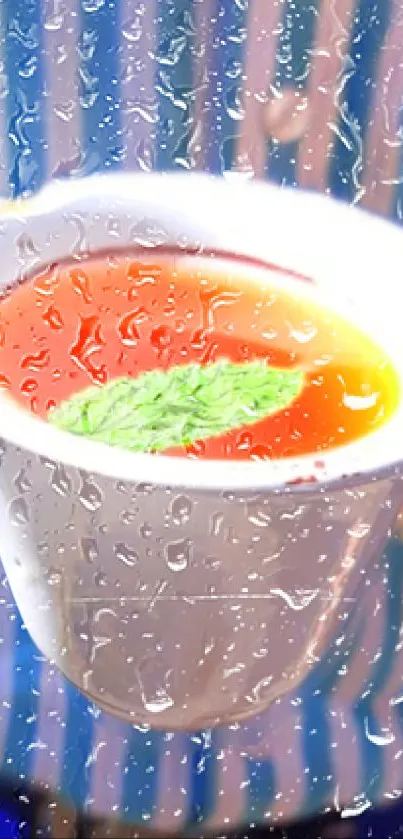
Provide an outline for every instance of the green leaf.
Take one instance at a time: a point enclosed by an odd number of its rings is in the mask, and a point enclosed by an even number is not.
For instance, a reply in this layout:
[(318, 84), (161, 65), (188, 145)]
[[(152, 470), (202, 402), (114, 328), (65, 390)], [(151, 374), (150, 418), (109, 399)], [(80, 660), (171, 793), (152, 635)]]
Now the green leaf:
[(199, 440), (218, 436), (233, 429), (250, 425), (288, 406), (301, 391), (304, 385), (304, 377), (301, 371), (272, 368), (260, 360), (239, 365), (224, 359), (208, 366), (193, 364), (146, 372), (135, 378), (118, 378), (100, 387), (92, 387), (74, 396), (49, 413), (48, 419), (59, 428), (134, 452), (149, 452), (184, 446)]

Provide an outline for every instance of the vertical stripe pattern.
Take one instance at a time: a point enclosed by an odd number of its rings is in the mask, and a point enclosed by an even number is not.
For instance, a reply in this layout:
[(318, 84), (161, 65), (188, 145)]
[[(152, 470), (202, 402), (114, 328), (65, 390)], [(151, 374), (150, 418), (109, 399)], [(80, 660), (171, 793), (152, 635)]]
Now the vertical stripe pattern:
[(21, 623), (20, 618), (16, 614), (14, 624), (14, 635), (10, 640), (10, 645), (14, 646), (13, 667), (13, 682), (10, 703), (7, 733), (4, 744), (3, 760), (8, 772), (17, 780), (29, 780), (33, 773), (34, 768), (35, 750), (38, 746), (37, 733), (37, 718), (40, 700), (40, 677), (42, 656), (36, 651), (33, 655), (29, 655), (29, 641), (27, 637), (27, 631)]
[(336, 4), (330, 4), (328, 12), (319, 14), (316, 23), (316, 30), (312, 56), (312, 65), (307, 84), (307, 95), (309, 106), (309, 119), (307, 129), (301, 141), (298, 152), (298, 182), (302, 188), (326, 189), (329, 165), (336, 136), (336, 128), (340, 113), (340, 97), (349, 73), (348, 57), (349, 53), (350, 33), (355, 7), (354, 0), (341, 0)]
[(264, 175), (267, 162), (268, 142), (263, 129), (264, 105), (270, 95), (270, 89), (273, 79), (276, 57), (278, 32), (282, 20), (283, 2), (263, 3), (258, 0), (252, 0), (249, 8), (244, 62), (243, 66), (245, 78), (242, 99), (243, 115), (242, 130), (237, 140), (233, 166), (242, 171), (251, 171), (257, 178)]
[(0, 196), (9, 196), (8, 172), (9, 170), (9, 154), (8, 131), (7, 121), (8, 117), (8, 90), (9, 82), (7, 73), (5, 60), (7, 31), (7, 25), (4, 4), (0, 4)]
[(247, 35), (247, 3), (243, 0), (229, 4), (219, 0), (215, 0), (213, 14), (210, 24), (210, 33), (211, 45), (209, 53), (210, 60), (208, 64), (210, 108), (206, 114), (206, 150), (205, 169), (213, 174), (221, 174), (231, 169), (235, 150), (243, 120), (243, 112), (241, 82), (245, 42)]
[(2, 0), (4, 40), (4, 66), (7, 79), (6, 112), (5, 129), (8, 135), (8, 159), (10, 190), (12, 196), (27, 195), (38, 189), (44, 183), (46, 176), (46, 112), (45, 99), (43, 94), (45, 81), (44, 70), (42, 9), (40, 0)]
[(402, 10), (401, 0), (393, 0), (392, 4), (390, 25), (379, 55), (377, 78), (372, 93), (372, 106), (367, 135), (367, 143), (365, 151), (364, 181), (365, 193), (362, 203), (372, 211), (387, 215), (392, 211), (393, 199), (400, 176), (401, 137), (399, 133), (400, 129), (401, 98), (403, 87), (403, 40), (401, 36)]
[(121, 32), (117, 0), (80, 0), (80, 29), (78, 45), (79, 59), (79, 100), (82, 117), (82, 153), (85, 173), (119, 168), (123, 154), (123, 145), (120, 124), (119, 61)]
[(157, 0), (150, 0), (136, 7), (131, 0), (122, 0), (119, 6), (120, 52), (120, 65), (119, 69), (120, 87), (119, 91), (120, 117), (122, 131), (123, 163), (125, 169), (147, 171), (154, 168), (156, 160), (155, 147), (158, 119), (158, 108), (155, 87), (155, 60), (157, 41)]
[[(216, 0), (200, 0), (194, 4), (195, 39), (194, 44), (193, 78), (194, 94), (193, 115), (194, 125), (193, 144), (190, 145), (190, 155), (194, 162), (194, 167), (202, 171), (206, 168), (207, 150), (209, 140), (208, 131), (208, 115), (212, 108), (210, 92), (210, 77), (212, 42), (211, 35), (211, 22), (214, 16)], [(238, 66), (234, 72), (238, 73)]]
[[(317, 15), (318, 0), (301, 0), (297, 4), (291, 0), (287, 0), (284, 7), (281, 30), (279, 37), (276, 57), (274, 81), (274, 90), (278, 95), (289, 90), (294, 91), (301, 95), (305, 92), (312, 62), (311, 58), (313, 47)], [(271, 138), (269, 146), (269, 154), (268, 167), (270, 179), (279, 184), (291, 186), (296, 185), (297, 172), (296, 167), (296, 160), (298, 149), (298, 141), (292, 137), (292, 127), (290, 123), (290, 141), (278, 142), (277, 137)]]
[[(1, 664), (0, 695), (0, 753), (4, 767), (4, 757), (10, 723), (10, 714), (13, 697), (14, 669), (16, 661), (14, 653), (15, 635), (15, 628), (18, 623), (18, 614), (11, 597), (7, 582), (4, 576), (4, 572), (0, 573), (0, 657)], [(32, 649), (30, 643), (26, 652), (26, 661), (29, 662)]]
[(156, 140), (156, 165), (159, 170), (189, 169), (188, 151), (193, 132), (193, 74), (192, 57), (194, 53), (195, 32), (193, 4), (188, 0), (157, 0), (156, 35), (156, 49), (154, 53), (155, 82), (158, 99), (158, 118)]
[(52, 790), (55, 778), (60, 778), (62, 773), (63, 761), (64, 735), (63, 724), (65, 720), (66, 704), (65, 680), (60, 672), (53, 666), (47, 662), (43, 662), (40, 676), (39, 699), (36, 723), (36, 732), (34, 774), (41, 786), (48, 791)]
[(339, 198), (356, 203), (362, 199), (362, 180), (364, 160), (364, 146), (367, 136), (373, 87), (377, 76), (379, 53), (383, 43), (389, 22), (391, 0), (360, 0), (355, 15), (351, 36), (349, 52), (350, 71), (345, 82), (340, 117), (338, 121), (337, 134), (329, 179), (332, 193)]
[(46, 177), (67, 175), (76, 166), (80, 156), (81, 113), (79, 97), (78, 71), (79, 7), (77, 0), (66, 0), (62, 3), (58, 0), (42, 0), (43, 52), (45, 79), (51, 79), (51, 85), (47, 86), (47, 97), (45, 101), (45, 125), (47, 148), (45, 164)]

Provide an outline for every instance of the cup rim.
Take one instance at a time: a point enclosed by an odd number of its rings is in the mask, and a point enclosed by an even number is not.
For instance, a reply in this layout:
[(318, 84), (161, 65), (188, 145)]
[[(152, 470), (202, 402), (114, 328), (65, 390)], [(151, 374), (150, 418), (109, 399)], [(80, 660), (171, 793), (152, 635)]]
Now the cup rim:
[[(395, 225), (322, 195), (277, 187), (263, 182), (252, 182), (243, 177), (219, 178), (197, 173), (119, 173), (94, 175), (81, 180), (53, 181), (32, 198), (4, 203), (0, 208), (0, 229), (5, 247), (12, 245), (16, 230), (23, 228), (28, 234), (35, 221), (47, 227), (66, 221), (73, 212), (84, 211), (88, 216), (112, 212), (135, 222), (147, 218), (168, 226), (167, 244), (176, 246), (185, 229), (187, 242), (254, 258), (309, 278), (330, 290), (346, 270), (345, 253), (353, 254), (353, 263), (342, 285), (347, 294), (350, 276), (359, 274), (362, 291), (379, 286), (379, 272), (387, 257), (387, 283), (392, 291), (397, 288), (398, 274), (396, 267), (403, 240), (401, 230)], [(279, 492), (319, 491), (330, 485), (356, 485), (368, 479), (398, 473), (402, 460), (402, 433), (403, 405), (380, 429), (353, 442), (324, 452), (272, 461), (246, 461), (195, 459), (128, 452), (60, 430), (18, 405), (3, 390), (0, 394), (0, 436), (5, 440), (34, 454), (92, 473), (122, 481), (213, 491), (251, 492), (262, 489)], [(118, 250), (117, 239), (105, 244)], [(95, 254), (98, 248), (89, 246), (88, 254)], [(37, 268), (50, 261), (44, 258)]]

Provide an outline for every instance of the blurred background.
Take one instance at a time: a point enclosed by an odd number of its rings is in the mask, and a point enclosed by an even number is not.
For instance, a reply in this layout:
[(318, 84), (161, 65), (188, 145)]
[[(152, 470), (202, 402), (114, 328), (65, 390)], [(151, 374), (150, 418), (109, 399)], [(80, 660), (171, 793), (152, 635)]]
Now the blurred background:
[(219, 175), (237, 170), (246, 177), (264, 177), (281, 184), (319, 190), (401, 220), (401, 99), (403, 87), (402, 42), (403, 4), (398, 0), (226, 0), (4, 0), (0, 3), (2, 42), (0, 70), (1, 193), (11, 196), (30, 194), (52, 176), (84, 176), (101, 170), (202, 169)]

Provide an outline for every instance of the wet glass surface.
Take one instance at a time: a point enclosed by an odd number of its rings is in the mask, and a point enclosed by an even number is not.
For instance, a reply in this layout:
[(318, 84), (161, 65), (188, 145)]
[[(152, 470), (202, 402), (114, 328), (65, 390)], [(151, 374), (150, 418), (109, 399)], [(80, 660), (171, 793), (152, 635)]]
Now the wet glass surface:
[[(44, 460), (40, 465), (43, 486), (33, 485), (32, 466), (23, 453), (12, 475), (7, 444), (1, 445), (3, 477), (9, 469), (11, 493), (6, 494), (17, 566), (33, 530), (48, 603), (69, 604), (84, 671), (75, 679), (97, 702), (86, 699), (40, 651), (24, 626), (4, 575), (0, 591), (0, 769), (14, 788), (32, 779), (47, 797), (43, 809), (51, 833), (58, 794), (82, 810), (164, 832), (224, 831), (245, 824), (279, 824), (337, 807), (345, 817), (366, 814), (373, 804), (391, 805), (403, 791), (401, 597), (403, 585), (402, 546), (396, 534), (362, 576), (358, 608), (339, 606), (339, 627), (302, 685), (244, 724), (234, 723), (189, 734), (124, 723), (99, 707), (107, 683), (110, 692), (116, 661), (127, 666), (122, 702), (132, 688), (126, 626), (147, 617), (139, 642), (136, 695), (159, 712), (171, 708), (172, 673), (160, 672), (157, 687), (149, 661), (169, 641), (154, 623), (154, 604), (163, 600), (168, 577), (155, 575), (154, 586), (139, 573), (139, 553), (148, 560), (159, 551), (170, 574), (186, 574), (190, 562), (207, 569), (210, 599), (233, 585), (234, 607), (223, 619), (242, 634), (248, 616), (243, 596), (261, 595), (264, 561), (279, 565), (265, 509), (249, 499), (241, 503), (247, 534), (238, 532), (242, 518), (228, 524), (221, 508), (210, 509), (208, 556), (194, 560), (187, 529), (199, 502), (183, 492), (166, 493), (160, 533), (152, 524), (153, 494), (145, 484), (132, 493), (124, 482), (114, 484), (112, 505), (125, 498), (120, 521), (131, 535), (117, 538), (104, 519), (105, 493), (96, 476), (72, 476), (60, 464)], [(31, 196), (52, 178), (80, 178), (100, 172), (153, 171), (207, 172), (227, 178), (264, 179), (280, 186), (318, 191), (402, 224), (402, 184), (403, 4), (401, 0), (266, 0), (80, 0), (3, 0), (0, 6), (0, 195), (6, 199)], [(300, 610), (315, 608), (318, 587), (286, 575), (272, 589), (284, 636), (296, 639), (295, 620)], [(231, 577), (219, 576), (223, 552), (235, 557), (240, 537), (261, 563), (257, 577), (245, 561), (241, 592)], [(16, 245), (23, 270), (33, 264), (42, 245), (21, 229)], [(54, 499), (46, 529), (35, 531), (35, 503), (50, 486)], [(256, 660), (266, 657), (270, 639), (261, 619), (254, 625)], [(39, 350), (23, 373), (27, 394), (46, 357)], [(73, 241), (85, 250), (86, 228), (79, 216), (71, 219)], [(327, 521), (341, 543), (346, 534), (339, 506)], [(356, 520), (347, 536), (358, 543), (367, 538), (366, 521)], [(183, 600), (186, 619), (198, 623), (187, 580)], [(66, 556), (76, 569), (72, 593), (64, 594)], [(238, 679), (242, 663), (228, 648), (228, 679)], [(297, 516), (287, 526), (286, 539), (306, 538)], [(120, 571), (113, 575), (98, 544), (101, 538)], [(78, 506), (86, 531), (75, 539), (74, 505)], [(114, 592), (116, 607), (95, 606), (106, 590)], [(332, 588), (331, 570), (318, 571), (318, 586)], [(251, 698), (268, 693), (270, 682), (258, 678)], [(99, 655), (105, 675), (93, 685), (93, 662)], [(110, 214), (109, 235), (119, 241), (119, 219)], [(132, 587), (141, 609), (125, 600), (121, 587)], [(49, 327), (60, 328), (60, 314), (48, 308)], [(157, 241), (162, 231), (143, 229), (138, 235)], [(207, 662), (216, 638), (203, 638)], [(90, 590), (91, 603), (80, 600), (83, 585)], [(66, 520), (63, 504), (69, 498), (71, 520)], [(85, 284), (78, 278), (78, 293), (85, 296)], [(47, 609), (37, 622), (46, 629)], [(0, 241), (7, 220), (0, 217)], [(33, 582), (24, 578), (25, 593)]]

